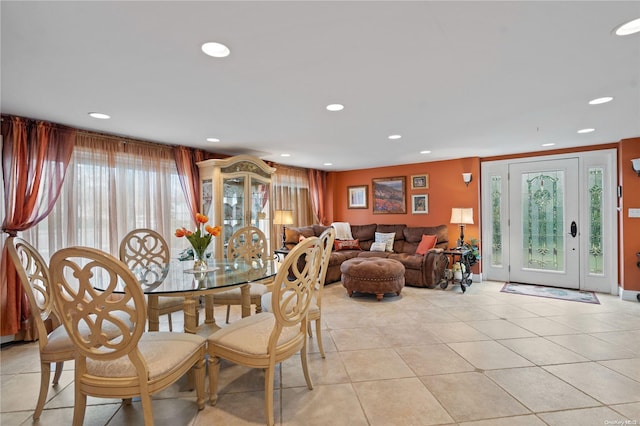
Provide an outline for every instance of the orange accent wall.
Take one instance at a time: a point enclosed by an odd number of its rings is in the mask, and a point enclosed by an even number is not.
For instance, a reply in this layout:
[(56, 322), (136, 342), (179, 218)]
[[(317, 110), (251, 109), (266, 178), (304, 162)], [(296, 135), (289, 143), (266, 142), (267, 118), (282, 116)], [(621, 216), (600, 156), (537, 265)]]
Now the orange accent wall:
[(640, 138), (622, 140), (619, 145), (618, 160), (619, 181), (622, 186), (622, 197), (621, 210), (619, 214), (620, 236), (619, 240), (620, 246), (620, 281), (624, 290), (640, 291), (640, 269), (636, 265), (640, 258), (635, 254), (640, 252), (640, 218), (629, 218), (628, 213), (629, 208), (640, 209), (640, 177), (632, 170), (631, 159), (640, 158)]
[[(448, 225), (450, 246), (453, 247), (459, 235), (459, 226), (449, 223), (452, 207), (472, 207), (474, 211), (474, 224), (465, 226), (465, 240), (468, 241), (472, 238), (480, 239), (480, 193), (479, 189), (480, 179), (480, 158), (474, 157), (443, 161), (419, 163), (339, 172), (330, 172), (328, 176), (327, 207), (329, 223), (336, 221), (342, 221), (357, 225), (374, 223), (389, 224), (406, 224), (410, 226), (434, 226), (444, 224)], [(406, 192), (407, 214), (372, 214), (372, 179), (393, 177), (406, 176)], [(368, 185), (368, 209), (348, 209), (347, 204), (347, 186)], [(428, 194), (428, 214), (411, 214), (411, 195)], [(428, 174), (429, 182), (428, 189), (411, 189), (411, 175)], [(464, 184), (461, 173), (472, 172), (472, 180), (468, 187)]]
[[(573, 152), (614, 148), (618, 150), (618, 181), (623, 189), (619, 219), (619, 282), (623, 289), (631, 291), (640, 291), (640, 269), (635, 265), (640, 259), (636, 254), (640, 251), (640, 218), (628, 218), (628, 208), (640, 208), (640, 179), (631, 168), (631, 159), (640, 157), (640, 138), (630, 138), (619, 142), (594, 146), (535, 152), (520, 155), (480, 158), (474, 157), (443, 161), (418, 163), (396, 166), (336, 172), (330, 172), (327, 177), (327, 188), (325, 200), (327, 215), (327, 224), (336, 221), (345, 221), (354, 224), (380, 223), (387, 224), (406, 224), (412, 226), (432, 226), (442, 224), (448, 224), (450, 245), (453, 246), (459, 235), (459, 227), (449, 222), (452, 207), (474, 207), (474, 224), (465, 227), (465, 240), (480, 237), (480, 168), (481, 162), (501, 159), (551, 155)], [(371, 205), (372, 201), (372, 178), (405, 176), (407, 180), (407, 214), (373, 214)], [(368, 185), (368, 209), (347, 209), (347, 186)], [(411, 195), (424, 193), (429, 195), (429, 214), (411, 214)], [(411, 190), (411, 175), (429, 174), (429, 189)], [(473, 179), (467, 188), (461, 179), (464, 172), (472, 172)], [(474, 266), (474, 272), (480, 272), (480, 262)]]

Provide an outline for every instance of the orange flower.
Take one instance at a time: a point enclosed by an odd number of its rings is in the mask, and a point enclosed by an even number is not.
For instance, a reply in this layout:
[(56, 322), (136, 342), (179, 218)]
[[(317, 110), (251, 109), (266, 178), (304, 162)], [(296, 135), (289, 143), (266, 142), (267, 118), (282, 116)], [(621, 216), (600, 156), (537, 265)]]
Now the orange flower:
[(187, 230), (183, 227), (184, 228), (180, 228), (176, 229), (175, 234), (176, 237), (180, 238), (186, 235)]
[(196, 215), (196, 221), (203, 224), (207, 222), (208, 222), (208, 217), (205, 215), (198, 213)]
[(193, 231), (187, 230), (185, 228), (185, 234), (188, 238), (189, 237), (192, 235), (193, 235)]
[(219, 236), (221, 232), (221, 228), (222, 227), (218, 226), (213, 227), (208, 225), (206, 227), (205, 225), (205, 230), (210, 234), (215, 237)]

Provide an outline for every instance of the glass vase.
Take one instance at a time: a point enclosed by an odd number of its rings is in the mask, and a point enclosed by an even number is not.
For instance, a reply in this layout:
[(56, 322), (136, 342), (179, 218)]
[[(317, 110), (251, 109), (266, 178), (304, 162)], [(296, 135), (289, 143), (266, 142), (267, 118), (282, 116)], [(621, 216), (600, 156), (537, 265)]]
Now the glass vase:
[(197, 272), (203, 272), (207, 271), (208, 268), (206, 260), (205, 254), (194, 250), (194, 259), (193, 270)]

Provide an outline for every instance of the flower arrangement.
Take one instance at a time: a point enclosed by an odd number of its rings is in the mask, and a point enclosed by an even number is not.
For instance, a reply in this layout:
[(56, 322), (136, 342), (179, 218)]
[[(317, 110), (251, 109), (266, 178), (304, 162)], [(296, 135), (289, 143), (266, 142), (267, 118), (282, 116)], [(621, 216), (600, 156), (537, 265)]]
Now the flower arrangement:
[(221, 226), (215, 226), (205, 225), (208, 221), (208, 216), (198, 213), (197, 212), (196, 217), (197, 226), (195, 231), (191, 231), (183, 227), (176, 229), (175, 236), (179, 238), (186, 237), (189, 241), (193, 249), (195, 261), (203, 264), (206, 268), (205, 257), (205, 252), (213, 237), (219, 236), (221, 232)]

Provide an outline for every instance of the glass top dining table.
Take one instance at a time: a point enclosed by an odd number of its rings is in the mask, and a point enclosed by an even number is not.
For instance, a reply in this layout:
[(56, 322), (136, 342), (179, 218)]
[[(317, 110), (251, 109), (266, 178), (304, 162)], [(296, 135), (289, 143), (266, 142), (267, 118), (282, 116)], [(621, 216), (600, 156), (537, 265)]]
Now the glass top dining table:
[[(203, 272), (193, 270), (193, 261), (182, 261), (172, 260), (168, 267), (159, 272), (134, 270), (134, 274), (138, 279), (144, 292), (148, 299), (148, 307), (149, 331), (159, 331), (159, 303), (158, 296), (183, 297), (184, 323), (184, 331), (188, 333), (195, 333), (199, 330), (198, 317), (198, 308), (201, 296), (205, 296), (205, 325), (209, 325), (214, 331), (220, 328), (215, 323), (213, 312), (214, 294), (240, 287), (242, 302), (242, 317), (250, 316), (250, 299), (249, 284), (267, 279), (276, 275), (280, 263), (271, 259), (255, 261), (247, 261), (240, 259), (235, 261), (217, 260), (208, 259), (208, 269)], [(158, 275), (165, 278), (159, 280)]]

